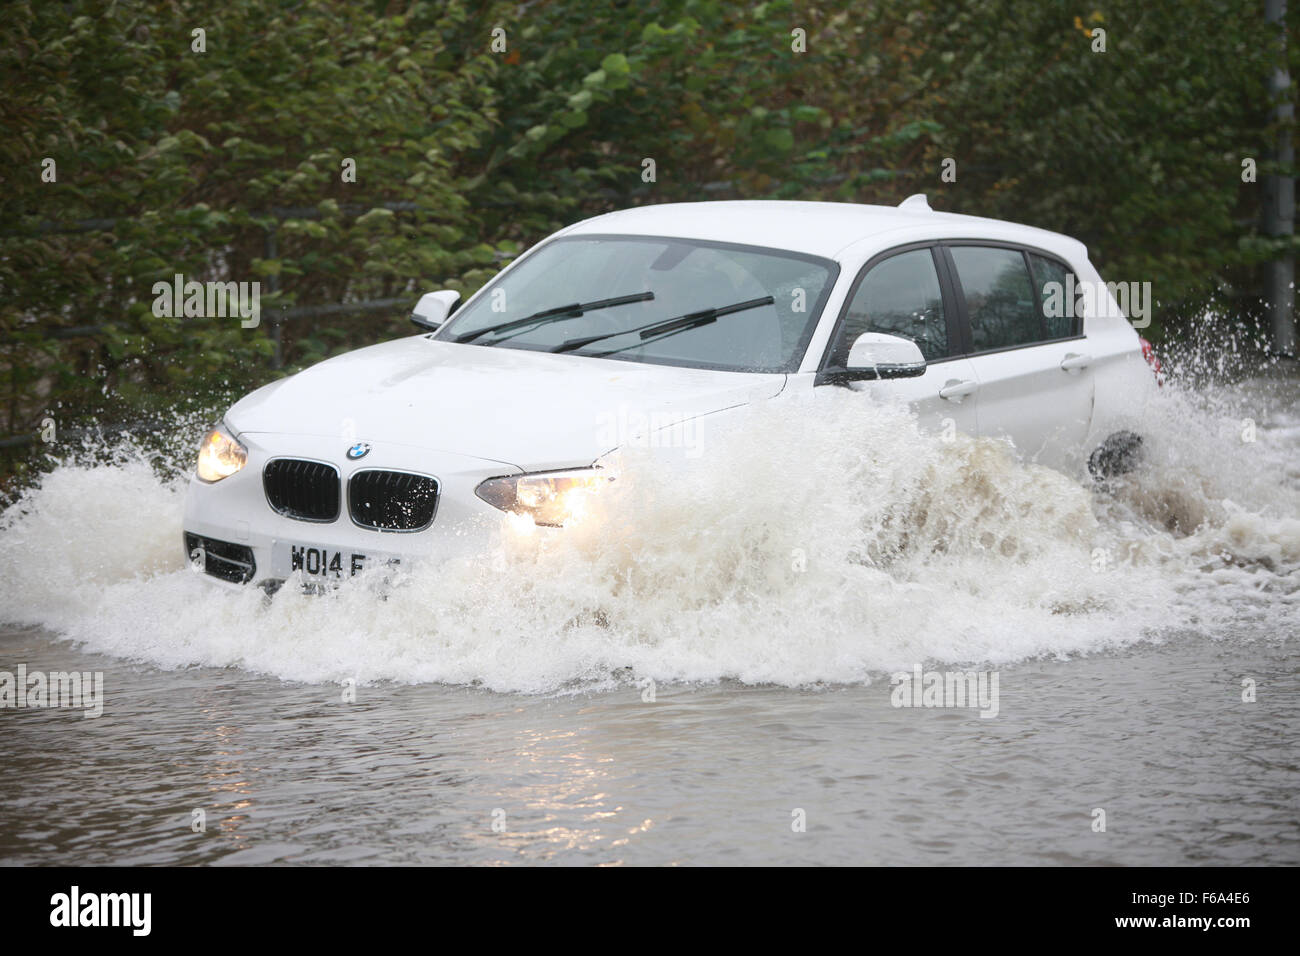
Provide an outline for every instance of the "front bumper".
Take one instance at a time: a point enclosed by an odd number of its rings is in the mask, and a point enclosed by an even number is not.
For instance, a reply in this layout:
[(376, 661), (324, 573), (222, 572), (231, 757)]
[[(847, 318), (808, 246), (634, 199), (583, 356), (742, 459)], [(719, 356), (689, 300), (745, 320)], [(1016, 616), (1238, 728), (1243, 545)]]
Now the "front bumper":
[[(184, 512), (184, 545), (188, 559), (215, 580), (230, 584), (278, 585), (293, 566), (285, 557), (295, 549), (316, 549), (342, 554), (343, 576), (349, 576), (354, 563), (374, 564), (396, 560), (405, 566), (486, 552), (501, 527), (505, 515), (475, 496), (474, 489), (487, 478), (522, 473), (522, 469), (510, 463), (467, 457), (410, 445), (376, 444), (364, 458), (350, 462), (344, 453), (349, 443), (342, 439), (263, 433), (242, 433), (237, 436), (248, 452), (247, 464), (237, 474), (212, 484), (191, 476)], [(354, 472), (375, 469), (411, 472), (436, 478), (439, 486), (436, 514), (431, 525), (419, 531), (381, 531), (361, 526), (351, 516), (345, 497), (337, 517), (329, 521), (298, 520), (273, 510), (263, 485), (263, 469), (271, 458), (300, 458), (329, 463), (337, 469), (343, 490)]]

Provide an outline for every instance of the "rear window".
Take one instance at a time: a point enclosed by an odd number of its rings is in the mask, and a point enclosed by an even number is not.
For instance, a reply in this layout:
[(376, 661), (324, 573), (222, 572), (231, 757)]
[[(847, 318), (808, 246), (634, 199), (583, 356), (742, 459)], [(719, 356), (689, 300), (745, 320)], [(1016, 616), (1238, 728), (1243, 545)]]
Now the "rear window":
[(1072, 288), (1072, 284), (1067, 282), (1069, 271), (1060, 261), (1029, 253), (1030, 260), (1047, 339), (1065, 338), (1077, 334), (1077, 325), (1065, 297), (1067, 289)]

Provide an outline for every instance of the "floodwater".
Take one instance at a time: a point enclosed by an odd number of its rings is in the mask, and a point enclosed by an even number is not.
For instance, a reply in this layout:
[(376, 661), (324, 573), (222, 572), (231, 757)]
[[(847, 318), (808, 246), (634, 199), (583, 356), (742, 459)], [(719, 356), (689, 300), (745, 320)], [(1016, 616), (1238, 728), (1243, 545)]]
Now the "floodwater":
[[(738, 437), (707, 448), (690, 475), (660, 473), (649, 455), (625, 460), (617, 486), (577, 530), (538, 541), (503, 538), (502, 553), (407, 575), (381, 591), (363, 584), (323, 596), (219, 590), (187, 568), (180, 551), (181, 465), (130, 447), (69, 458), (0, 518), (0, 672), (102, 672), (102, 714), (89, 720), (76, 708), (0, 706), (0, 862), (11, 864), (1124, 864), (1300, 864), (1300, 380), (1277, 373), (1230, 385), (1165, 388), (1145, 418), (1149, 460), (1139, 473), (1108, 491), (1017, 459), (1001, 444), (920, 435), (908, 415), (835, 389), (808, 407), (754, 411), (764, 442)], [(996, 695), (979, 706), (904, 706), (893, 673), (977, 674)]]

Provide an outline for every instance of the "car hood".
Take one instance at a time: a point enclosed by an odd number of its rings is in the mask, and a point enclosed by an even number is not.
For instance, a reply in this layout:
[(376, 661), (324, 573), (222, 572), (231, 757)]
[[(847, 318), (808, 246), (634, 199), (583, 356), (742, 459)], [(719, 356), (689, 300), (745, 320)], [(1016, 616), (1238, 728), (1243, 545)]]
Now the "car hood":
[(777, 395), (785, 385), (785, 374), (724, 372), (438, 341), (416, 335), (340, 355), (252, 393), (231, 407), (225, 419), (237, 433), (317, 436), (339, 441), (338, 458), (351, 440), (409, 445), (511, 464), (525, 471), (588, 464), (624, 442), (629, 433), (711, 413)]

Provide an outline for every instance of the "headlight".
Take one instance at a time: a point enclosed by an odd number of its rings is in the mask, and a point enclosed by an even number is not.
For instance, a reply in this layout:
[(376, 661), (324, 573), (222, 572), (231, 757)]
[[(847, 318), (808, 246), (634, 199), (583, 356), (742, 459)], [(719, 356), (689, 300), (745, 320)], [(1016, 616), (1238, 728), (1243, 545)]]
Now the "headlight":
[(488, 479), (477, 486), (476, 493), (483, 500), (501, 510), (531, 517), (536, 525), (560, 527), (583, 516), (590, 496), (613, 477), (597, 469), (580, 470), (548, 472)]
[(199, 451), (196, 472), (201, 481), (216, 482), (236, 473), (245, 465), (247, 458), (247, 451), (240, 443), (220, 428), (214, 428), (203, 439)]

